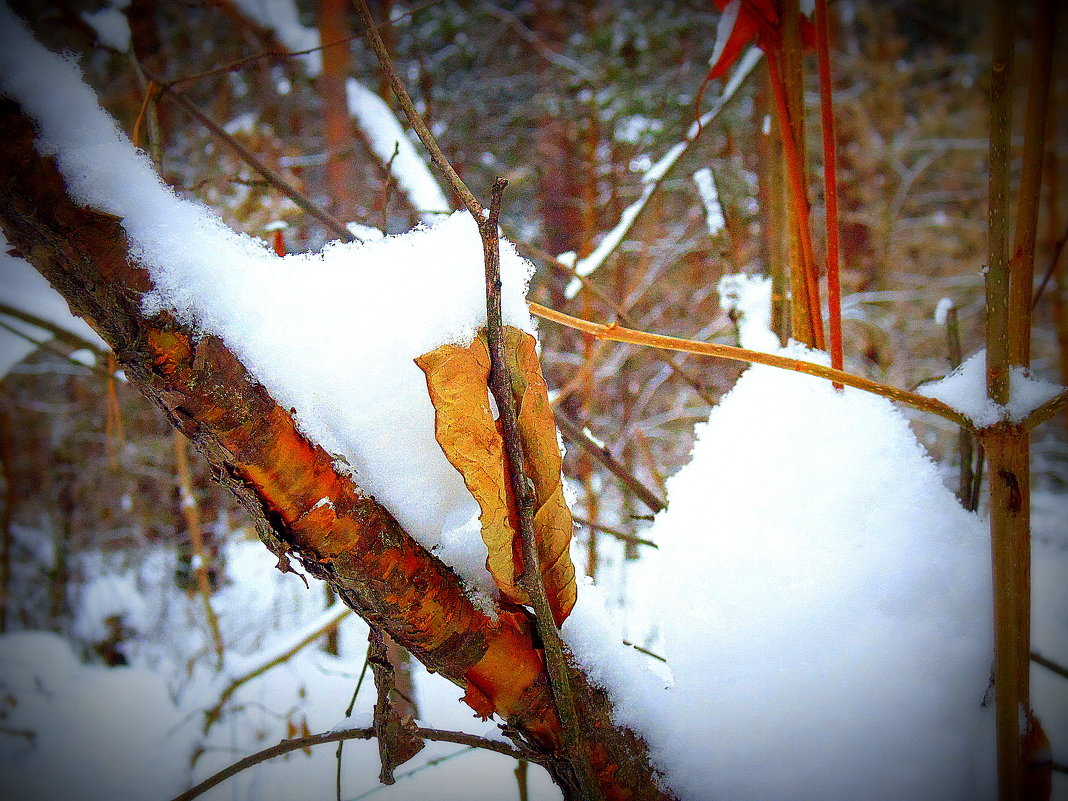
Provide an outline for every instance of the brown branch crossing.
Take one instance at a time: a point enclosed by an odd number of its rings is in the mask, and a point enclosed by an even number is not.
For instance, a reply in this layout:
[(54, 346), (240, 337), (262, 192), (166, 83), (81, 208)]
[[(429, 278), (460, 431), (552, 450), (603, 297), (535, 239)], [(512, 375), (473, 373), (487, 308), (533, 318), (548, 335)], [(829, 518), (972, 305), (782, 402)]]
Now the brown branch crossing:
[(968, 430), (975, 429), (967, 417), (940, 401), (845, 372), (810, 362), (721, 344), (700, 342), (639, 331), (612, 324), (606, 325), (577, 318), (535, 303), (529, 303), (529, 308), (534, 315), (589, 333), (600, 339), (696, 354), (776, 367), (806, 374), (839, 383), (909, 405), (915, 408), (941, 416)]
[[(334, 742), (340, 743), (350, 740), (368, 740), (376, 737), (375, 727), (367, 727), (328, 732), (304, 737), (283, 740), (277, 744), (239, 760), (177, 796), (171, 801), (191, 801), (228, 779), (256, 765), (291, 752)], [(421, 738), (432, 741), (453, 743), (492, 751), (519, 759), (538, 761), (537, 757), (501, 742), (465, 733), (428, 728), (416, 727), (414, 731)]]

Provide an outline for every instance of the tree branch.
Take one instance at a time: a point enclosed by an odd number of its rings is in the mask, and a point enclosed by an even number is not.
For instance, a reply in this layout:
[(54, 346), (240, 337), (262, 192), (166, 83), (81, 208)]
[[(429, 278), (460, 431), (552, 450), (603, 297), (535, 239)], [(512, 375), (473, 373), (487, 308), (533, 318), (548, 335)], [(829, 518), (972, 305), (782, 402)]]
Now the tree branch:
[(806, 374), (849, 386), (896, 401), (945, 418), (968, 430), (975, 430), (967, 417), (941, 401), (838, 370), (810, 362), (721, 344), (699, 342), (633, 330), (613, 324), (606, 325), (583, 320), (534, 303), (528, 303), (534, 315), (592, 334), (599, 339), (640, 345), (776, 367)]
[[(300, 738), (286, 739), (275, 745), (245, 757), (220, 771), (177, 796), (171, 801), (191, 801), (228, 779), (256, 765), (291, 752), (329, 743), (353, 740), (368, 740), (377, 737), (374, 727), (327, 732)], [(431, 741), (453, 743), (493, 751), (513, 758), (544, 763), (538, 756), (517, 749), (505, 743), (466, 733), (420, 727), (416, 727), (415, 731), (418, 736)]]

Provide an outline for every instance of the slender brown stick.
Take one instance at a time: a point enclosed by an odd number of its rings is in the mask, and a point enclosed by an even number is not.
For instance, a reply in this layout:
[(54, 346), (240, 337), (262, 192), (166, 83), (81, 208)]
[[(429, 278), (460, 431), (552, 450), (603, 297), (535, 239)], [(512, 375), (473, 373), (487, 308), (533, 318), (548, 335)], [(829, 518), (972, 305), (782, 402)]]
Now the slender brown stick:
[(653, 548), (658, 550), (658, 545), (652, 541), (638, 537), (616, 528), (612, 527), (575, 515), (572, 515), (573, 520), (576, 524), (590, 528), (607, 534), (623, 542), (636, 545), (640, 545)]
[(1038, 425), (1052, 417), (1063, 409), (1068, 408), (1068, 391), (1060, 393), (1045, 403), (1035, 409), (1022, 420), (1020, 426), (1027, 430), (1032, 430)]
[(1009, 264), (1010, 282), (1009, 358), (1012, 365), (1030, 367), (1031, 345), (1032, 297), (1034, 289), (1034, 253), (1037, 236), (1043, 161), (1045, 157), (1045, 143), (1053, 45), (1056, 16), (1053, 0), (1037, 0), (1035, 11), (1022, 156), (1022, 166), (1018, 190), (1013, 256)]
[[(979, 432), (989, 464), (990, 524), (993, 594), (995, 707), (999, 801), (1021, 801), (1025, 797), (1026, 767), (1020, 717), (1030, 712), (1029, 695), (1030, 563), (1029, 532), (1029, 453), (1026, 429), (1001, 423)], [(1008, 256), (1010, 198), (1009, 193), (1015, 2), (996, 0), (992, 19), (993, 45), (990, 102), (988, 226), (988, 262), (986, 276), (987, 396), (1002, 406), (1010, 401), (1010, 331), (1018, 328), (1013, 318), (1022, 310), (1009, 304), (1011, 278)], [(1030, 287), (1025, 304), (1030, 307)]]
[(651, 510), (655, 513), (667, 508), (667, 503), (639, 480), (605, 448), (600, 446), (586, 435), (581, 428), (564, 415), (559, 409), (553, 409), (557, 425), (563, 435), (599, 461), (606, 468), (630, 491)]
[(1068, 668), (1043, 656), (1033, 650), (1030, 654), (1030, 660), (1042, 666), (1068, 680)]
[[(635, 323), (623, 306), (611, 299), (598, 283), (587, 276), (580, 275), (573, 266), (566, 263), (533, 244), (512, 238), (506, 229), (502, 226), (506, 235), (522, 255), (533, 261), (541, 261), (568, 274), (580, 282), (589, 295), (595, 298), (608, 309), (616, 314), (620, 322), (630, 327), (634, 327)], [(697, 377), (688, 371), (675, 359), (669, 354), (658, 354), (658, 358), (666, 364), (702, 398), (710, 407), (718, 403), (717, 399)], [(560, 402), (558, 397), (553, 403)]]
[(845, 372), (810, 362), (721, 344), (700, 342), (638, 331), (615, 325), (603, 325), (571, 316), (535, 303), (528, 303), (532, 314), (592, 334), (600, 339), (659, 348), (781, 368), (825, 379), (881, 396), (942, 417), (970, 430), (975, 429), (966, 416), (940, 401)]
[(1052, 254), (1046, 270), (1035, 292), (1032, 302), (1032, 311), (1036, 308), (1043, 295), (1048, 284), (1056, 271), (1057, 264), (1068, 240), (1068, 228), (1066, 228), (1063, 234), (1054, 244)]
[(289, 184), (239, 141), (203, 112), (183, 93), (174, 87), (159, 83), (158, 79), (149, 76), (151, 81), (155, 82), (163, 94), (171, 98), (191, 116), (198, 121), (217, 138), (227, 144), (272, 186), (284, 194), (305, 212), (319, 221), (340, 240), (347, 242), (360, 241), (348, 229), (345, 225), (330, 215)]
[[(175, 797), (172, 801), (191, 801), (229, 778), (253, 766), (285, 754), (319, 745), (350, 740), (368, 740), (376, 737), (375, 728), (370, 727), (328, 732), (304, 737), (283, 740), (277, 744), (243, 758)], [(492, 751), (518, 759), (537, 761), (535, 755), (522, 751), (502, 742), (460, 732), (418, 727), (414, 730), (418, 736), (431, 741), (453, 743)]]
[(828, 296), (830, 353), (832, 368), (843, 369), (843, 350), (839, 264), (839, 233), (835, 127), (834, 123), (832, 89), (830, 69), (827, 0), (816, 0), (815, 16), (822, 130), (824, 180), (826, 211), (826, 265)]
[(172, 437), (179, 493), (179, 503), (192, 547), (194, 563), (193, 567), (199, 595), (203, 604), (205, 615), (216, 656), (218, 668), (222, 669), (224, 658), (224, 645), (217, 615), (211, 601), (211, 589), (208, 565), (208, 555), (206, 550), (200, 516), (200, 510), (192, 491), (192, 482), (188, 454), (188, 441), (180, 431), (174, 430)]
[(221, 714), (223, 708), (236, 691), (240, 687), (286, 661), (296, 653), (311, 643), (316, 641), (325, 633), (339, 624), (353, 610), (338, 604), (334, 615), (330, 616), (323, 624), (316, 627), (291, 645), (265, 661), (232, 680), (223, 691), (214, 706), (205, 713), (204, 732), (208, 731)]
[(577, 781), (586, 801), (596, 801), (600, 794), (581, 744), (579, 719), (568, 676), (567, 661), (542, 579), (533, 521), (534, 505), (532, 486), (526, 475), (523, 460), (524, 451), (506, 358), (501, 315), (501, 286), (499, 256), (498, 221), (503, 193), (507, 183), (502, 177), (495, 181), (489, 213), (485, 219), (476, 218), (483, 244), (487, 306), (486, 334), (490, 360), (489, 385), (499, 411), (499, 419), (512, 494), (516, 502), (522, 546), (524, 568), (520, 583), (530, 598), (538, 631), (543, 643), (553, 698), (563, 729), (565, 753), (575, 772)]
[[(961, 427), (958, 431), (958, 449), (960, 464), (958, 489), (956, 494), (961, 504), (970, 511), (975, 511), (978, 506), (978, 493), (972, 491), (975, 484), (975, 443), (972, 433)], [(947, 310), (946, 325), (948, 359), (952, 368), (958, 367), (963, 362), (963, 353), (960, 336), (959, 315), (956, 306), (952, 306)]]
[(460, 177), (439, 147), (434, 137), (418, 112), (405, 87), (392, 64), (389, 54), (377, 30), (376, 25), (365, 0), (354, 0), (354, 5), (364, 24), (368, 40), (378, 59), (381, 67), (386, 74), (392, 89), (410, 124), (417, 134), (429, 153), (433, 162), (442, 173), (447, 183), (469, 212), (481, 222), (486, 211)]

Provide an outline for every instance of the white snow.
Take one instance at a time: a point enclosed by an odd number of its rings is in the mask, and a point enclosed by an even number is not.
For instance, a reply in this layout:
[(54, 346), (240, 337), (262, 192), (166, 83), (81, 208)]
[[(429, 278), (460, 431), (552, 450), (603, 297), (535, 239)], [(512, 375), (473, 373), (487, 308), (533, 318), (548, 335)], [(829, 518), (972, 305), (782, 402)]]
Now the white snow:
[[(281, 44), (291, 52), (301, 52), (320, 47), (320, 38), (318, 30), (300, 24), (296, 3), (292, 0), (234, 0), (235, 5), (252, 20), (272, 32)], [(321, 72), (322, 66), (321, 52), (311, 52), (299, 56), (309, 75), (315, 76)]]
[[(0, 674), (5, 696), (3, 727), (5, 735), (0, 742), (0, 778), (7, 798), (40, 801), (66, 801), (74, 796), (92, 801), (113, 798), (149, 801), (174, 796), (186, 787), (186, 767), (179, 755), (191, 748), (190, 732), (178, 732), (183, 716), (173, 705), (161, 678), (144, 669), (79, 666), (66, 642), (57, 635), (43, 632), (24, 632), (0, 636)], [(32, 732), (32, 740), (9, 732)]]
[(1013, 367), (1010, 371), (1010, 400), (1006, 407), (1000, 406), (988, 397), (986, 386), (986, 350), (981, 350), (969, 357), (943, 379), (924, 385), (917, 390), (920, 394), (940, 400), (966, 416), (977, 426), (986, 427), (1003, 420), (1019, 422), (1031, 412), (1064, 391), (1064, 387), (1042, 380), (1023, 368)]
[[(979, 799), (990, 717), (980, 706), (989, 676), (991, 653), (988, 543), (981, 520), (960, 508), (897, 410), (886, 400), (773, 368), (752, 366), (700, 428), (691, 463), (668, 482), (670, 508), (659, 516), (650, 536), (659, 543), (663, 577), (657, 591), (675, 685), (658, 713), (642, 723), (672, 784), (684, 798), (753, 799)], [(795, 346), (794, 357), (815, 357)]]
[(939, 300), (934, 313), (935, 322), (939, 325), (946, 325), (949, 312), (955, 305), (953, 299), (948, 297), (944, 297)]
[[(412, 535), (452, 565), (479, 565), (474, 576), (465, 570), (472, 584), (483, 584), (485, 553), (481, 538), (442, 538), (443, 530), (464, 527), (479, 511), (459, 474), (447, 461), (434, 437), (434, 415), (423, 374), (412, 360), (447, 342), (468, 342), (485, 322), (483, 259), (476, 226), (466, 213), (456, 213), (427, 228), (365, 244), (330, 243), (321, 253), (277, 257), (261, 242), (229, 230), (210, 210), (177, 197), (163, 185), (145, 156), (137, 152), (106, 114), (71, 62), (44, 50), (7, 11), (0, 13), (0, 31), (6, 44), (0, 55), (0, 91), (18, 98), (40, 125), (39, 151), (55, 156), (76, 200), (122, 218), (134, 255), (147, 267), (157, 288), (146, 300), (147, 313), (170, 311), (205, 334), (219, 335), (282, 407), (295, 409), (300, 429), (351, 469), (358, 484), (385, 504)], [(504, 323), (533, 331), (523, 294), (533, 269), (508, 242), (501, 242)]]
[(81, 14), (82, 19), (94, 29), (101, 43), (121, 52), (130, 50), (131, 32), (127, 18), (124, 10), (130, 5), (130, 0), (114, 0), (96, 11), (86, 11)]
[(371, 145), (372, 149), (383, 165), (389, 164), (393, 175), (424, 223), (433, 224), (441, 215), (450, 213), (452, 209), (424, 160), (419, 154), (385, 101), (354, 79), (349, 79), (346, 83), (349, 112), (357, 121)]
[(722, 232), (725, 226), (725, 220), (711, 168), (705, 167), (694, 173), (692, 177), (697, 186), (700, 197), (705, 210), (707, 227), (711, 236), (715, 236)]
[(725, 311), (735, 311), (741, 346), (747, 349), (771, 353), (777, 352), (780, 346), (778, 338), (771, 330), (771, 302), (772, 280), (767, 277), (743, 274), (729, 274), (722, 277), (717, 286), (720, 305)]
[[(31, 315), (79, 337), (99, 349), (107, 351), (107, 346), (89, 325), (71, 313), (66, 302), (31, 265), (21, 258), (6, 254), (11, 247), (0, 231), (0, 304)], [(38, 348), (35, 343), (44, 343), (52, 338), (51, 332), (0, 311), (0, 379), (14, 366)]]

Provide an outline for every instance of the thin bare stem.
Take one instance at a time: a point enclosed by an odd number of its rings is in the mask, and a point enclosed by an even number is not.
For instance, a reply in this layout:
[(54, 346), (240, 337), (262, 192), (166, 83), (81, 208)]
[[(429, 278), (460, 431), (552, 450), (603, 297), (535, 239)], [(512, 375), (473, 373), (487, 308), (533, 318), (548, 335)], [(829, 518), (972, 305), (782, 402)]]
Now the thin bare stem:
[(801, 258), (800, 269), (805, 294), (803, 306), (807, 311), (811, 330), (801, 339), (819, 349), (825, 348), (816, 264), (812, 245), (809, 203), (802, 164), (800, 145), (796, 140), (786, 93), (776, 55), (768, 53), (769, 72), (780, 123), (781, 138), (784, 149), (790, 201), (794, 214)]
[(224, 658), (224, 645), (217, 615), (211, 601), (211, 588), (208, 564), (208, 554), (205, 545), (199, 507), (192, 490), (192, 481), (188, 455), (188, 441), (180, 431), (175, 430), (172, 437), (179, 493), (179, 502), (193, 551), (193, 568), (198, 590), (205, 612), (205, 616), (216, 656), (218, 668), (222, 669)]
[(1055, 273), (1058, 262), (1068, 240), (1068, 227), (1054, 245), (1052, 254), (1049, 263), (1041, 281), (1035, 292), (1032, 302), (1032, 311), (1036, 308), (1044, 293), (1047, 286)]
[(319, 626), (315, 626), (303, 636), (284, 649), (232, 680), (223, 691), (215, 705), (205, 713), (204, 731), (207, 731), (219, 717), (224, 706), (240, 687), (286, 661), (306, 646), (320, 638), (323, 634), (337, 626), (353, 610), (341, 604), (337, 604), (335, 610), (333, 606)]
[[(291, 752), (319, 745), (350, 740), (368, 740), (375, 737), (376, 733), (373, 727), (328, 732), (304, 737), (283, 740), (277, 744), (243, 758), (175, 797), (172, 801), (191, 801), (231, 777), (258, 764)], [(453, 743), (492, 751), (518, 759), (535, 760), (533, 755), (498, 741), (460, 732), (418, 727), (414, 730), (418, 736), (431, 741)]]
[(829, 54), (827, 0), (816, 0), (815, 19), (822, 130), (824, 181), (826, 210), (826, 267), (828, 294), (829, 330), (831, 364), (834, 369), (843, 369), (843, 350), (839, 264), (839, 228), (836, 162), (836, 145)]
[[(568, 274), (580, 282), (589, 295), (595, 298), (607, 308), (616, 314), (619, 321), (632, 328), (635, 324), (625, 308), (614, 300), (590, 277), (579, 274), (573, 266), (566, 263), (533, 244), (514, 239), (505, 231), (506, 235), (515, 245), (521, 254), (533, 261), (541, 261)], [(717, 403), (717, 399), (697, 377), (688, 371), (674, 358), (669, 354), (659, 353), (658, 357), (666, 364), (702, 398), (711, 407)]]
[(658, 549), (658, 545), (652, 541), (638, 537), (622, 530), (612, 527), (575, 515), (573, 515), (573, 520), (576, 524), (605, 533), (625, 543), (644, 546)]
[(1027, 430), (1032, 430), (1038, 425), (1053, 417), (1056, 414), (1063, 409), (1068, 408), (1068, 391), (1060, 393), (1028, 414), (1020, 423), (1021, 427)]
[[(979, 432), (989, 462), (990, 520), (993, 595), (995, 707), (999, 801), (1022, 801), (1026, 794), (1026, 757), (1020, 722), (1022, 715), (1030, 714), (1029, 691), (1030, 613), (1029, 459), (1027, 430), (1020, 426), (998, 424)], [(995, 403), (1007, 405), (1011, 398), (1010, 371), (1011, 357), (1010, 332), (1019, 332), (1019, 295), (1010, 306), (1012, 275), (1008, 257), (1010, 199), (1009, 194), (1015, 2), (996, 0), (992, 17), (993, 43), (990, 101), (988, 228), (988, 261), (986, 277), (986, 300), (987, 394)], [(1023, 300), (1029, 316), (1031, 286)]]
[(600, 446), (584, 433), (582, 429), (557, 408), (554, 412), (557, 425), (561, 432), (566, 438), (582, 448), (606, 468), (631, 492), (654, 513), (667, 509), (667, 503), (638, 479), (604, 447)]
[(147, 76), (159, 87), (161, 92), (175, 101), (191, 116), (198, 121), (216, 137), (231, 147), (239, 156), (245, 162), (264, 177), (269, 184), (284, 194), (305, 212), (319, 221), (340, 240), (347, 242), (360, 241), (348, 229), (345, 225), (333, 217), (284, 180), (280, 175), (265, 164), (252, 152), (196, 106), (184, 93), (172, 86), (161, 84), (157, 78)]
[(1031, 347), (1032, 298), (1034, 287), (1034, 254), (1037, 235), (1045, 144), (1053, 43), (1057, 15), (1052, 0), (1038, 0), (1035, 7), (1023, 148), (1021, 153), (1022, 165), (1019, 183), (1013, 255), (1009, 264), (1010, 282), (1009, 358), (1012, 365), (1030, 367)]
[(1042, 666), (1068, 680), (1068, 668), (1043, 656), (1033, 650), (1030, 654), (1030, 660)]
[(967, 417), (940, 401), (845, 372), (810, 362), (721, 344), (700, 342), (633, 330), (613, 324), (606, 325), (580, 319), (534, 303), (528, 303), (532, 314), (591, 334), (601, 339), (721, 358), (776, 367), (802, 373), (849, 386), (899, 402), (920, 410), (938, 415), (970, 430), (974, 427)]
[(501, 313), (498, 225), (502, 195), (507, 182), (499, 177), (494, 185), (491, 205), (486, 219), (476, 218), (483, 244), (487, 306), (486, 334), (490, 360), (490, 390), (497, 405), (510, 483), (518, 514), (524, 566), (520, 584), (530, 597), (538, 631), (543, 643), (552, 694), (563, 732), (564, 749), (586, 801), (598, 801), (600, 794), (582, 746), (578, 715), (570, 685), (566, 657), (543, 583), (533, 522), (534, 502), (532, 487), (524, 469), (524, 452), (506, 358)]
[(365, 0), (354, 0), (354, 5), (364, 24), (368, 40), (378, 59), (382, 69), (386, 74), (391, 87), (410, 124), (428, 151), (434, 164), (439, 170), (452, 190), (462, 202), (465, 208), (479, 221), (483, 220), (485, 210), (460, 177), (439, 147), (434, 137), (418, 112), (404, 85), (393, 66), (388, 52), (377, 30), (376, 25)]

